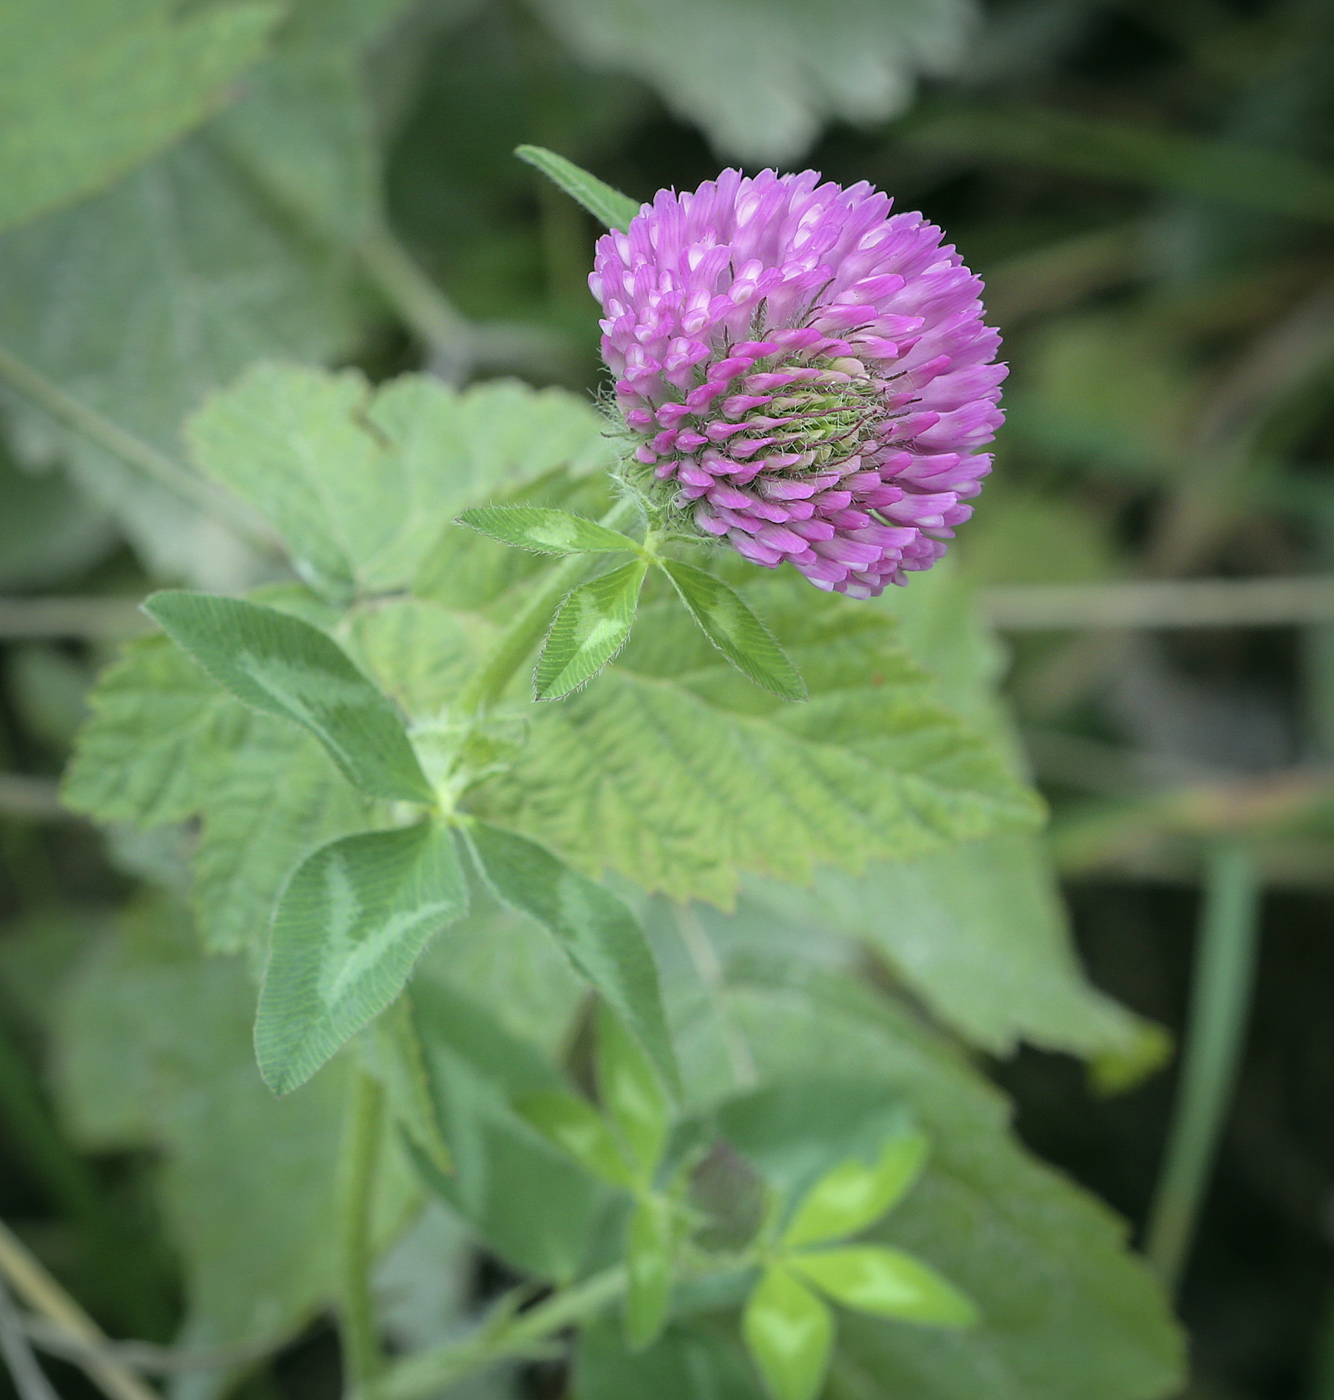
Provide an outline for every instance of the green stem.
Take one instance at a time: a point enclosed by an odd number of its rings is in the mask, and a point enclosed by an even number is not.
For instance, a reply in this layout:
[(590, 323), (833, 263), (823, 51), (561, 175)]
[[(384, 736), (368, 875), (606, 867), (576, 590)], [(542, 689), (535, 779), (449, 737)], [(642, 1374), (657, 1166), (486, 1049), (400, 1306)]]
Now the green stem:
[(1208, 853), (1204, 900), (1185, 1040), (1183, 1069), (1165, 1158), (1151, 1210), (1145, 1245), (1148, 1259), (1169, 1288), (1177, 1288), (1189, 1253), (1197, 1219), (1230, 1097), (1243, 1040), (1250, 1000), (1257, 941), (1260, 889), (1253, 854), (1243, 842), (1231, 838), (1217, 843)]
[(484, 1328), (477, 1336), (426, 1350), (393, 1365), (370, 1391), (370, 1400), (418, 1400), (455, 1382), (474, 1371), (506, 1358), (524, 1356), (540, 1343), (569, 1326), (595, 1316), (624, 1293), (628, 1281), (624, 1266), (618, 1265), (559, 1291), (495, 1329)]
[(0, 347), (0, 377), (22, 396), (67, 427), (181, 499), (227, 525), (268, 552), (275, 550), (275, 540), (242, 505), (152, 446), (98, 412), (68, 395), (64, 390)]
[[(543, 585), (530, 596), (510, 622), (489, 657), (464, 686), (455, 703), (456, 712), (463, 716), (481, 714), (503, 694), (514, 674), (546, 631), (555, 608), (570, 590), (577, 585), (593, 563), (589, 555), (574, 555), (558, 565), (547, 577)], [(640, 508), (632, 497), (624, 497), (598, 522), (609, 528), (619, 529), (633, 521)]]
[(371, 1217), (382, 1122), (382, 1091), (377, 1081), (362, 1069), (352, 1070), (341, 1167), (339, 1214), (342, 1278), (341, 1333), (346, 1396), (359, 1396), (380, 1370), (381, 1357), (375, 1321), (370, 1279), (372, 1262)]

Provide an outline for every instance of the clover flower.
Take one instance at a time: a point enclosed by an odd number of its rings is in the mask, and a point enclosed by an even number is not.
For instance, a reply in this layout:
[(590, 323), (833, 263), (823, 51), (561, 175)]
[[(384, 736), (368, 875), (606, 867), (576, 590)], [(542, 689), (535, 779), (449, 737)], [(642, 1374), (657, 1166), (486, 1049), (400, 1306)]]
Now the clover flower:
[(727, 540), (747, 559), (774, 568), (786, 559), (818, 587), (865, 598), (938, 560), (955, 526), (967, 518), (992, 458), (976, 450), (990, 441), (1003, 418), (997, 404), (1006, 367), (994, 362), (1000, 336), (982, 322), (981, 282), (919, 213), (890, 214), (890, 199), (863, 182), (844, 189), (812, 172), (780, 176), (769, 170), (751, 179), (729, 169), (691, 194), (662, 191), (628, 225), (599, 239), (590, 286), (604, 309), (602, 355), (615, 377), (615, 401), (637, 442), (627, 476), (651, 504), (701, 535)]

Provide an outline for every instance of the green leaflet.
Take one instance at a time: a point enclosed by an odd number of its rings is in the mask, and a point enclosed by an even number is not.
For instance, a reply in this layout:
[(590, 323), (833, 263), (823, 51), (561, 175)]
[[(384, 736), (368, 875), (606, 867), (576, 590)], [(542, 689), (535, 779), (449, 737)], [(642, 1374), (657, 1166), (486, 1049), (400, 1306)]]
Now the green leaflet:
[(927, 1154), (927, 1142), (921, 1135), (891, 1136), (871, 1165), (856, 1159), (839, 1164), (822, 1176), (802, 1199), (781, 1238), (786, 1248), (844, 1238), (867, 1228), (897, 1204), (919, 1174)]
[(742, 1330), (748, 1348), (774, 1400), (815, 1400), (825, 1378), (835, 1327), (830, 1309), (807, 1287), (783, 1266), (770, 1266), (747, 1301), (742, 1320)]
[[(240, 958), (201, 957), (184, 913), (157, 900), (123, 915), (119, 932), (96, 943), (61, 987), (52, 1028), (53, 1089), (73, 1140), (94, 1153), (147, 1149), (161, 1156), (153, 1187), (183, 1269), (185, 1312), (180, 1344), (194, 1348), (267, 1346), (298, 1331), (334, 1297), (338, 1278), (336, 1239), (328, 1224), (336, 1208), (335, 1176), (346, 1091), (346, 1062), (337, 1062), (302, 1094), (276, 1100), (256, 1070), (251, 1035), (255, 993)], [(381, 1247), (401, 1229), (417, 1192), (410, 1171), (391, 1142), (376, 1180), (375, 1237)], [(213, 1400), (235, 1377), (235, 1372), (194, 1373), (177, 1381), (178, 1400)]]
[(469, 509), (461, 513), (458, 522), (501, 542), (540, 553), (565, 554), (632, 551), (637, 548), (633, 540), (592, 520), (558, 509), (530, 506), (489, 506)]
[(554, 152), (533, 145), (520, 145), (514, 153), (519, 159), (539, 170), (609, 228), (623, 232), (627, 230), (631, 221), (641, 208), (639, 204)]
[[(0, 343), (76, 397), (174, 457), (181, 454), (181, 422), (205, 394), (232, 378), (258, 355), (285, 355), (315, 360), (351, 352), (367, 310), (354, 295), (352, 263), (315, 245), (202, 133), (132, 173), (106, 193), (0, 235), (0, 278), (7, 290), (0, 308)], [(254, 577), (254, 564), (230, 534), (158, 485), (72, 432), (57, 428), (40, 411), (6, 399), (17, 453), (34, 464), (61, 459), (91, 496), (111, 510), (150, 569), (218, 591), (232, 591)]]
[(509, 1033), (485, 1007), (435, 979), (422, 977), (413, 986), (413, 1009), (439, 1121), (456, 1163), (454, 1173), (444, 1175), (418, 1154), (417, 1163), (425, 1182), (463, 1218), (485, 1245), (512, 1265), (546, 1280), (569, 1281), (577, 1274), (609, 1204), (609, 1192), (509, 1107), (512, 1100), (567, 1087), (550, 1061), (534, 1044)]
[(977, 1309), (936, 1272), (903, 1251), (874, 1246), (852, 1246), (790, 1255), (787, 1261), (790, 1268), (804, 1280), (815, 1283), (829, 1297), (845, 1306), (880, 1317), (947, 1327), (968, 1327), (977, 1322)]
[(292, 874), (276, 909), (255, 1027), (255, 1046), (262, 1076), (276, 1093), (285, 1093), (299, 1086), (400, 994), (429, 938), (467, 912), (467, 888), (450, 830), (427, 820), (410, 827), (348, 835), (318, 849)]
[(799, 884), (822, 862), (857, 871), (870, 859), (900, 859), (1008, 827), (1034, 826), (1041, 804), (1009, 772), (1006, 754), (971, 731), (938, 703), (930, 678), (893, 644), (893, 622), (880, 611), (818, 593), (802, 580), (778, 575), (754, 580), (744, 591), (805, 675), (811, 698), (802, 706), (785, 706), (738, 675), (671, 598), (645, 599), (631, 643), (595, 687), (533, 715), (531, 739), (508, 773), (471, 798), (480, 812), (517, 827), (588, 870), (610, 867), (644, 888), (731, 905), (744, 871), (773, 874)]
[(749, 679), (787, 700), (795, 701), (807, 699), (807, 691), (801, 677), (767, 629), (731, 588), (710, 574), (677, 560), (664, 560), (663, 567), (684, 604), (711, 642)]
[(677, 1084), (677, 1069), (660, 997), (657, 971), (642, 930), (621, 900), (607, 890), (576, 873), (543, 848), (521, 836), (474, 821), (464, 829), (481, 872), (498, 897), (548, 930), (578, 969), (634, 1033), (668, 1083)]
[(211, 398), (187, 426), (193, 454), (202, 469), (257, 507), (283, 535), (307, 581), (331, 598), (343, 602), (355, 591), (386, 592), (410, 587), (443, 531), (465, 532), (450, 522), (469, 503), (537, 478), (561, 465), (583, 474), (611, 463), (598, 415), (572, 394), (498, 381), (458, 392), (427, 376), (405, 375), (374, 392), (358, 372), (330, 374), (294, 365), (269, 363), (252, 366), (233, 386)]
[(564, 600), (554, 618), (540, 654), (533, 682), (535, 700), (559, 699), (586, 685), (621, 649), (629, 637), (648, 564), (637, 559), (577, 586)]
[[(768, 0), (761, 11), (746, 0), (680, 0), (668, 7), (646, 0), (538, 0), (537, 10), (587, 65), (631, 74), (650, 84), (684, 121), (700, 126), (718, 152), (755, 164), (793, 165), (814, 141), (828, 116), (861, 123), (885, 119), (908, 105), (916, 73), (948, 73), (961, 62), (978, 13), (967, 0), (921, 8), (885, 5), (878, 0), (845, 0), (836, 23), (803, 0)], [(757, 17), (762, 12), (764, 62), (746, 64), (739, 56), (755, 52)]]
[(389, 701), (360, 673), (334, 641), (318, 628), (279, 610), (241, 600), (182, 592), (155, 593), (144, 608), (209, 675), (249, 706), (302, 725), (318, 738), (350, 781), (372, 797), (430, 803), (434, 795), (418, 763), (399, 718)]
[(283, 8), (273, 3), (234, 3), (184, 15), (166, 2), (110, 6), (98, 0), (75, 0), (55, 7), (40, 0), (10, 0), (0, 12), (0, 228), (96, 191), (200, 122), (226, 98), (226, 84), (260, 55)]

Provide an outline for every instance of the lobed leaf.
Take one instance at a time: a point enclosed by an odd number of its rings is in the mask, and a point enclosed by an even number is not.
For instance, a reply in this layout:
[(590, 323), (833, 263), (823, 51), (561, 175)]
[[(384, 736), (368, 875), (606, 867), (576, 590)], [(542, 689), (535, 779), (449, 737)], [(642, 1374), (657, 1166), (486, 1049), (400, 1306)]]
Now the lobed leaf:
[(450, 830), (428, 820), (412, 826), (343, 837), (317, 850), (291, 876), (276, 910), (255, 1028), (256, 1053), (264, 1080), (280, 1095), (300, 1086), (346, 1042), (399, 996), (430, 936), (467, 912), (467, 887)]
[(641, 928), (623, 902), (609, 891), (573, 871), (546, 850), (522, 836), (474, 820), (464, 829), (479, 868), (498, 898), (545, 927), (583, 975), (629, 1027), (669, 1084), (678, 1083), (677, 1070), (662, 1006), (656, 966)]
[(587, 684), (624, 646), (631, 631), (648, 563), (638, 559), (596, 577), (576, 587), (561, 604), (545, 640), (534, 676), (534, 699), (545, 700), (559, 699)]
[(514, 155), (544, 174), (610, 229), (625, 232), (642, 206), (561, 156), (544, 148), (530, 145), (520, 145)]
[(269, 607), (232, 598), (170, 591), (154, 594), (144, 608), (209, 675), (247, 705), (303, 726), (316, 736), (351, 782), (372, 797), (428, 803), (435, 800), (399, 718), (389, 701), (354, 665), (328, 635), (301, 619)]

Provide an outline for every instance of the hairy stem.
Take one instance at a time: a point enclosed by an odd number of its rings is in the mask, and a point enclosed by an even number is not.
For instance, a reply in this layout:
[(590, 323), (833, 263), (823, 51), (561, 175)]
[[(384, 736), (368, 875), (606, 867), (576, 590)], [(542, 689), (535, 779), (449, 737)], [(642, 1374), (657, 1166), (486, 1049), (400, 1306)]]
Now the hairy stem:
[[(593, 562), (589, 555), (575, 555), (561, 562), (521, 607), (497, 642), (491, 654), (463, 688), (455, 704), (459, 715), (483, 714), (503, 693), (517, 670), (546, 631), (556, 607), (569, 591), (578, 584)], [(617, 503), (598, 523), (617, 530), (633, 521), (638, 511), (637, 503), (629, 496)]]
[(381, 1368), (381, 1356), (375, 1322), (370, 1276), (372, 1263), (371, 1216), (383, 1113), (383, 1093), (377, 1081), (362, 1069), (353, 1070), (349, 1093), (341, 1169), (339, 1212), (342, 1280), (341, 1323), (345, 1395), (360, 1396)]
[(249, 541), (271, 554), (277, 548), (275, 539), (245, 507), (152, 446), (93, 409), (73, 398), (57, 385), (0, 347), (0, 377), (22, 396), (67, 427), (187, 503), (231, 527)]
[(619, 1265), (558, 1291), (539, 1304), (493, 1328), (483, 1327), (476, 1336), (423, 1351), (393, 1365), (369, 1391), (369, 1400), (418, 1400), (488, 1365), (510, 1357), (521, 1357), (566, 1327), (593, 1318), (624, 1293), (628, 1281), (624, 1267)]
[(1184, 1269), (1234, 1081), (1249, 1007), (1257, 940), (1260, 889), (1252, 853), (1244, 843), (1231, 839), (1219, 841), (1208, 853), (1204, 898), (1185, 1041), (1183, 1069), (1165, 1158), (1150, 1214), (1145, 1253), (1168, 1287), (1175, 1289)]

